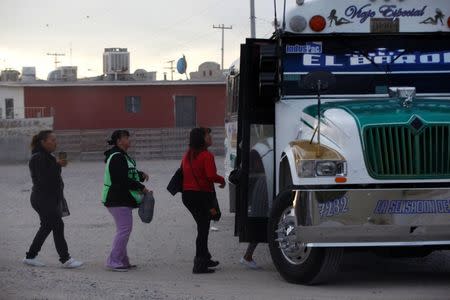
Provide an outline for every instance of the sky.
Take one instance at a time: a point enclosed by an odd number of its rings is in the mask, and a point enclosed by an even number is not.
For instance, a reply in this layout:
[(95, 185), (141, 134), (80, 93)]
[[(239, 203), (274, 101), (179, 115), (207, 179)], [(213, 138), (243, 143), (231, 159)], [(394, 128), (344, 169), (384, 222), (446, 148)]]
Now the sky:
[[(170, 64), (166, 61), (177, 60), (184, 54), (187, 60), (188, 67), (187, 72), (196, 71), (202, 62), (209, 61), (221, 62), (221, 30), (213, 29), (213, 25), (232, 26), (232, 30), (225, 30), (225, 42), (224, 69), (239, 57), (240, 46), (250, 34), (250, 0), (194, 0), (190, 1), (174, 0), (159, 1), (151, 0), (130, 0), (126, 1), (84, 0), (71, 1), (65, 0), (0, 0), (0, 69), (11, 68), (21, 72), (24, 66), (35, 66), (38, 79), (46, 79), (49, 72), (54, 69), (54, 58), (46, 53), (64, 53), (65, 56), (58, 57), (59, 66), (73, 65), (78, 67), (78, 78), (100, 75), (102, 71), (102, 56), (104, 48), (115, 47), (127, 48), (130, 53), (130, 68), (132, 73), (137, 69), (144, 69), (148, 71), (157, 71), (157, 80), (163, 79), (163, 72), (167, 72), (170, 80)], [(255, 0), (256, 20), (256, 36), (260, 38), (269, 38), (273, 31), (274, 0)], [(173, 79), (184, 79), (186, 76), (175, 73)], [(282, 1), (277, 1), (277, 6), (281, 9)]]

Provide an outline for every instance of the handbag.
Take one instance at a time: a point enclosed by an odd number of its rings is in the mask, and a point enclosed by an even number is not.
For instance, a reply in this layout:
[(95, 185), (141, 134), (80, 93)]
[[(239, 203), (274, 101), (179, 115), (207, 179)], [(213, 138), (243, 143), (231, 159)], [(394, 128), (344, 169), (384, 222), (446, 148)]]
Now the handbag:
[(62, 217), (66, 217), (70, 215), (70, 213), (67, 202), (64, 196), (63, 196), (59, 203), (60, 208)]
[(142, 222), (146, 223), (150, 223), (152, 221), (154, 213), (154, 208), (155, 200), (153, 196), (153, 192), (147, 192), (149, 193), (145, 193), (141, 203), (140, 204), (138, 210), (138, 214)]
[(167, 185), (167, 189), (174, 197), (178, 192), (182, 192), (183, 186), (183, 173), (181, 165), (176, 171), (169, 182), (169, 184)]
[(218, 201), (217, 197), (216, 192), (212, 192), (210, 198), (210, 204), (211, 210), (213, 207), (216, 211), (216, 214), (211, 214), (210, 218), (212, 219), (210, 220), (216, 221), (216, 222), (220, 220), (221, 216), (221, 212)]

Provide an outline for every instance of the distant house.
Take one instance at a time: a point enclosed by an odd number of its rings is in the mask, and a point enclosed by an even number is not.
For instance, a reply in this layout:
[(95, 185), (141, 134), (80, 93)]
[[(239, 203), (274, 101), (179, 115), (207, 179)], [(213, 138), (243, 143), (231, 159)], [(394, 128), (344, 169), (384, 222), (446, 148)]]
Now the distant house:
[(0, 82), (0, 119), (17, 119), (24, 118), (25, 113), (24, 104), (24, 91), (23, 86), (17, 84), (13, 82)]
[(220, 65), (214, 62), (203, 62), (199, 67), (197, 72), (190, 72), (190, 79), (192, 80), (213, 81), (225, 81), (225, 76), (223, 72), (224, 71), (220, 69)]
[[(131, 128), (158, 128), (191, 127), (199, 125), (212, 127), (223, 126), (225, 111), (225, 82), (206, 81), (201, 82), (183, 81), (126, 82), (116, 81), (78, 81), (80, 82), (42, 83), (17, 84), (23, 91), (24, 107), (41, 107), (51, 110), (54, 116), (54, 130), (84, 129)], [(16, 89), (15, 93), (20, 93)]]

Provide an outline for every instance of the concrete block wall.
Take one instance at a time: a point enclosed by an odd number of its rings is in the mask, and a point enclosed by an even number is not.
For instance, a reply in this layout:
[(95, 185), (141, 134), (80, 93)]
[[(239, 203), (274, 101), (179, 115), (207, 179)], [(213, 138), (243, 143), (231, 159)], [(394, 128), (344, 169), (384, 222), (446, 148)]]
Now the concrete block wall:
[[(129, 129), (132, 139), (132, 144), (129, 152), (135, 159), (180, 159), (188, 147), (190, 128), (161, 128), (153, 129)], [(10, 120), (14, 122), (0, 122), (0, 157), (0, 162), (23, 162), (28, 160), (30, 156), (30, 150), (29, 146), (32, 136), (41, 130), (52, 129), (52, 122), (49, 120), (35, 121), (39, 119), (23, 119), (22, 121)], [(104, 159), (103, 152), (111, 147), (106, 143), (114, 129), (102, 129), (100, 130), (73, 130), (55, 131), (57, 138), (57, 152), (62, 151), (67, 152), (69, 160), (73, 160), (92, 161), (96, 160), (100, 161)], [(224, 142), (225, 132), (223, 127), (212, 127), (213, 141), (213, 145), (210, 149), (216, 156), (225, 155)]]
[[(163, 128), (155, 129), (151, 129), (129, 129), (132, 139), (131, 147), (129, 151), (130, 155), (136, 159), (174, 159), (181, 158), (188, 146), (190, 128)], [(114, 129), (106, 129), (104, 130), (85, 130), (79, 131), (75, 130), (67, 131), (56, 131), (58, 142), (58, 151), (66, 151), (70, 160), (104, 160), (103, 152), (111, 147), (106, 143)], [(210, 150), (216, 155), (224, 155), (224, 142), (225, 133), (223, 127), (214, 127), (212, 130), (214, 143)]]
[(33, 135), (37, 134), (40, 130), (51, 130), (53, 127), (53, 117), (47, 118), (14, 119), (0, 119), (0, 162), (14, 163), (27, 161), (29, 158), (31, 153), (30, 148), (30, 143)]

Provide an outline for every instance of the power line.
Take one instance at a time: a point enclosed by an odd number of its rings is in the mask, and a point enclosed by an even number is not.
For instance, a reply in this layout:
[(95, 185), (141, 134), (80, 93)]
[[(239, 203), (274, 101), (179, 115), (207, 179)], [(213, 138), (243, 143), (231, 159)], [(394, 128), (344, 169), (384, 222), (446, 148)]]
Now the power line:
[(224, 59), (224, 30), (227, 29), (231, 30), (232, 28), (232, 26), (227, 27), (222, 24), (218, 26), (213, 25), (213, 28), (216, 29), (221, 29), (222, 31), (222, 39), (221, 56), (221, 68), (223, 71)]
[[(194, 18), (199, 18), (199, 17), (204, 15), (205, 14), (210, 10), (221, 6), (224, 5), (225, 1), (221, 0), (216, 0), (218, 1), (213, 2), (202, 10), (185, 18), (179, 20), (175, 22), (170, 22), (170, 26), (156, 27), (153, 32), (149, 37), (147, 34), (146, 38), (152, 40), (160, 40), (161, 37), (165, 37), (167, 36), (167, 32), (173, 32), (180, 28), (179, 24), (185, 24), (189, 21)], [(156, 35), (155, 32), (156, 32), (158, 33)], [(218, 5), (215, 4), (220, 4)]]

